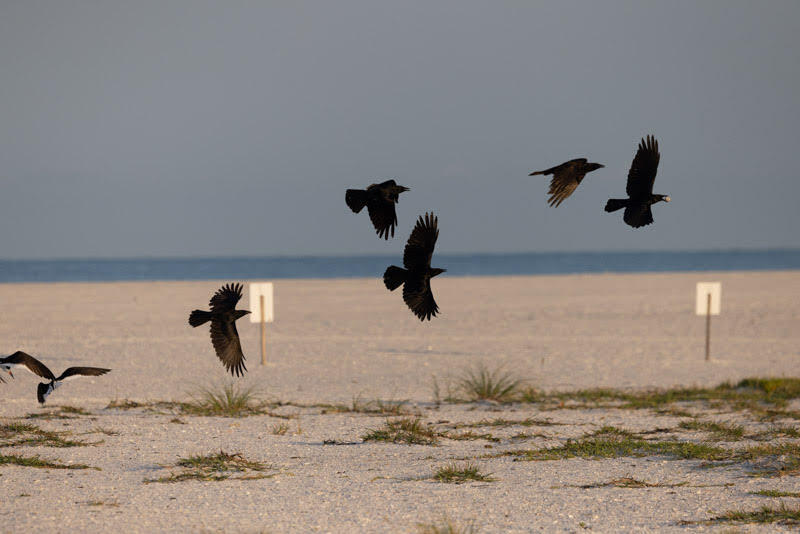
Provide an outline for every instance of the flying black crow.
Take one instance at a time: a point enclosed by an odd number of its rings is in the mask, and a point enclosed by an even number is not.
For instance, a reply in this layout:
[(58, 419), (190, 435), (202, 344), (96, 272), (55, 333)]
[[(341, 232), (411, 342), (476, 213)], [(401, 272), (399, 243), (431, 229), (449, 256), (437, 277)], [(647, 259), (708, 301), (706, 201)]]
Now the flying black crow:
[(238, 333), (234, 321), (252, 312), (245, 310), (236, 310), (235, 306), (242, 296), (242, 284), (226, 284), (214, 294), (209, 302), (210, 312), (199, 310), (192, 311), (189, 318), (189, 324), (193, 327), (197, 327), (211, 320), (211, 328), (210, 328), (212, 343), (218, 357), (232, 375), (241, 376), (247, 371), (244, 362), (245, 358), (243, 354)]
[(588, 163), (586, 158), (578, 158), (566, 162), (552, 168), (541, 171), (533, 172), (528, 176), (541, 175), (554, 175), (551, 180), (548, 194), (550, 195), (548, 202), (551, 207), (557, 207), (567, 198), (572, 194), (584, 178), (587, 173), (605, 166), (598, 163)]
[(609, 199), (605, 207), (605, 212), (611, 212), (625, 208), (624, 221), (632, 227), (637, 228), (653, 223), (654, 221), (650, 205), (661, 201), (670, 202), (671, 198), (667, 195), (653, 194), (652, 192), (660, 158), (658, 143), (653, 136), (648, 135), (646, 139), (642, 139), (629, 171), (627, 181), (626, 192), (629, 198), (625, 199)]
[(404, 250), (403, 264), (405, 268), (401, 268), (393, 265), (388, 267), (384, 274), (384, 284), (391, 292), (404, 283), (403, 292), (403, 298), (406, 304), (420, 320), (430, 319), (438, 313), (438, 307), (433, 297), (430, 282), (431, 278), (447, 270), (438, 268), (431, 268), (431, 260), (438, 234), (438, 218), (431, 213), (426, 213), (425, 217), (420, 216), (408, 240)]
[(354, 213), (359, 213), (366, 205), (371, 220), (379, 236), (388, 240), (389, 232), (393, 238), (396, 224), (397, 226), (397, 218), (394, 204), (398, 202), (400, 193), (411, 190), (403, 186), (398, 186), (394, 180), (389, 180), (379, 184), (371, 184), (366, 190), (350, 189), (346, 191), (346, 203)]
[(47, 396), (60, 386), (63, 381), (80, 376), (98, 376), (106, 374), (110, 369), (91, 367), (68, 367), (60, 376), (55, 377), (51, 370), (37, 359), (21, 351), (18, 351), (11, 355), (0, 359), (0, 368), (6, 371), (13, 377), (11, 370), (14, 367), (22, 367), (28, 370), (32, 373), (47, 380), (49, 382), (39, 383), (37, 390), (37, 398), (40, 404), (44, 404)]

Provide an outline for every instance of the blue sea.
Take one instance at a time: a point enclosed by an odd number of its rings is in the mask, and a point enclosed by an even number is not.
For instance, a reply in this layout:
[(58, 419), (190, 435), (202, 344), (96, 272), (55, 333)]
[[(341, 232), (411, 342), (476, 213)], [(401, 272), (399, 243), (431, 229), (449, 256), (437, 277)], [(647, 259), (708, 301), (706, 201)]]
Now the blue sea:
[[(380, 277), (388, 265), (400, 263), (401, 258), (395, 256), (310, 257), (242, 257), (220, 258), (164, 259), (141, 258), (136, 259), (4, 260), (0, 260), (0, 283), (23, 282), (164, 280), (324, 278)], [(734, 250), (702, 252), (592, 252), (484, 254), (436, 254), (433, 265), (448, 269), (448, 276), (468, 276), (598, 273), (755, 270), (779, 270), (800, 269), (800, 250)]]

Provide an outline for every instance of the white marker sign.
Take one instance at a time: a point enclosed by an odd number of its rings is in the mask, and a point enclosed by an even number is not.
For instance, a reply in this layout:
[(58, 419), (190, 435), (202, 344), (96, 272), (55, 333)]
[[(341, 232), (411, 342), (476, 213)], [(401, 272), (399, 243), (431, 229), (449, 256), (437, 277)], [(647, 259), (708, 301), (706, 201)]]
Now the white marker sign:
[(265, 283), (250, 283), (250, 322), (255, 323), (262, 322), (261, 313), (261, 298), (263, 295), (264, 322), (274, 322), (273, 292), (273, 285), (270, 281)]
[[(710, 315), (719, 315), (721, 307), (721, 282), (697, 282), (696, 305), (696, 315), (704, 316), (710, 313)], [(709, 304), (709, 294), (710, 296), (710, 307)]]

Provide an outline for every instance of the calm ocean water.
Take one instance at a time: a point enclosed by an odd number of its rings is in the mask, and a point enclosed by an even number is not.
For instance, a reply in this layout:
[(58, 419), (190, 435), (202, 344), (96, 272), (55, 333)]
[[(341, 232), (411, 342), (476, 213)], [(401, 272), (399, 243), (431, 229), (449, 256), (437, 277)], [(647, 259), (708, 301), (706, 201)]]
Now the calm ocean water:
[[(22, 260), (0, 260), (0, 282), (110, 281), (145, 280), (258, 279), (380, 277), (387, 266), (400, 261), (400, 257), (380, 256), (355, 256), (351, 257), (313, 257), (150, 259)], [(541, 253), (436, 255), (434, 265), (448, 269), (448, 275), (503, 275), (635, 272), (762, 270), (800, 269), (800, 250), (740, 250), (736, 251), (684, 252)]]

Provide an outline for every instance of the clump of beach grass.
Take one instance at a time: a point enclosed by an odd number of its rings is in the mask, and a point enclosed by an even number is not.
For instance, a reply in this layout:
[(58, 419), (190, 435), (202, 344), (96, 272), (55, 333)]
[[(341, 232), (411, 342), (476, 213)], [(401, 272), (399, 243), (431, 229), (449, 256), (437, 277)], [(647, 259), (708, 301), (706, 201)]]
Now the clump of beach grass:
[(271, 433), (275, 435), (284, 435), (288, 432), (290, 427), (288, 423), (282, 422), (272, 426)]
[(753, 523), (770, 524), (774, 523), (786, 525), (796, 525), (800, 524), (800, 508), (793, 508), (787, 507), (785, 503), (781, 502), (780, 506), (776, 507), (772, 506), (763, 506), (758, 509), (753, 511), (739, 510), (731, 510), (702, 522), (707, 524), (712, 523), (734, 522), (735, 523)]
[(163, 483), (179, 482), (188, 480), (217, 481), (230, 479), (245, 480), (268, 478), (275, 475), (264, 473), (270, 467), (263, 463), (246, 459), (240, 453), (228, 453), (221, 451), (215, 454), (190, 456), (179, 460), (174, 466), (180, 470), (162, 478), (144, 480), (148, 483), (158, 482)]
[(576, 440), (568, 440), (565, 444), (556, 447), (526, 450), (508, 451), (492, 455), (489, 457), (511, 456), (530, 461), (543, 461), (573, 458), (597, 459), (627, 457), (664, 456), (679, 459), (699, 459), (709, 461), (727, 460), (734, 457), (733, 451), (705, 444), (685, 441), (651, 441), (642, 439), (623, 429), (607, 426)]
[(13, 422), (0, 425), (0, 447), (25, 446), (72, 447), (92, 445), (98, 444), (99, 442), (90, 443), (83, 441), (79, 441), (64, 439), (65, 432), (57, 432), (44, 430), (34, 425), (26, 423)]
[(405, 418), (397, 420), (387, 420), (382, 428), (373, 430), (362, 436), (362, 441), (382, 441), (386, 442), (414, 444), (433, 445), (437, 444), (437, 436), (435, 431), (422, 423), (421, 419), (417, 418)]
[(36, 455), (32, 456), (24, 456), (12, 454), (10, 455), (4, 455), (0, 454), (0, 465), (14, 465), (28, 467), (59, 469), (91, 469), (100, 470), (99, 468), (93, 467), (83, 464), (65, 464), (55, 461), (47, 460), (43, 459)]
[(663, 487), (670, 488), (687, 486), (689, 482), (669, 483), (653, 483), (641, 480), (631, 477), (620, 477), (622, 478), (613, 479), (607, 482), (581, 485), (577, 486), (583, 489), (590, 489), (607, 487), (624, 488), (642, 488)]
[(512, 373), (504, 371), (501, 367), (490, 369), (481, 363), (475, 367), (464, 371), (456, 381), (456, 391), (468, 401), (483, 401), (510, 402), (516, 399), (525, 380), (515, 377)]
[(787, 497), (800, 498), (800, 492), (791, 492), (776, 490), (758, 490), (760, 491), (750, 492), (750, 494), (755, 495), (777, 498), (782, 497)]
[(407, 406), (408, 401), (404, 400), (384, 400), (380, 399), (366, 400), (359, 396), (354, 396), (350, 405), (342, 404), (317, 404), (322, 409), (321, 413), (356, 413), (370, 415), (402, 416), (415, 415)]
[(684, 429), (705, 431), (710, 433), (717, 439), (721, 441), (737, 441), (743, 438), (745, 429), (740, 425), (732, 423), (707, 421), (703, 421), (694, 419), (696, 420), (683, 421), (679, 423), (679, 427)]
[(450, 483), (463, 483), (472, 481), (487, 482), (494, 481), (490, 474), (485, 474), (481, 473), (477, 465), (470, 463), (462, 465), (455, 463), (451, 463), (439, 468), (434, 472), (433, 479), (439, 482)]
[(426, 524), (422, 523), (417, 523), (417, 530), (418, 534), (476, 534), (480, 531), (474, 521), (469, 521), (463, 524), (457, 522), (449, 517), (445, 516), (439, 522)]
[(258, 399), (255, 388), (239, 386), (231, 381), (220, 386), (214, 387), (202, 387), (191, 394), (191, 401), (180, 404), (181, 410), (190, 415), (234, 417), (243, 417), (265, 413), (265, 404)]
[(65, 405), (57, 405), (49, 407), (44, 411), (35, 413), (30, 413), (26, 415), (26, 419), (74, 419), (80, 416), (86, 416), (93, 415), (82, 408)]

